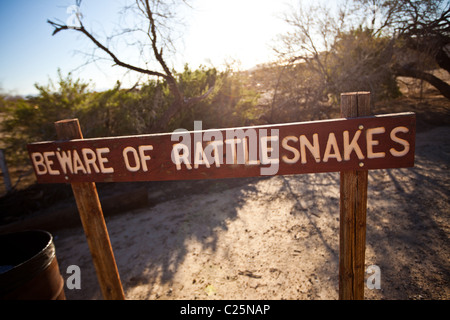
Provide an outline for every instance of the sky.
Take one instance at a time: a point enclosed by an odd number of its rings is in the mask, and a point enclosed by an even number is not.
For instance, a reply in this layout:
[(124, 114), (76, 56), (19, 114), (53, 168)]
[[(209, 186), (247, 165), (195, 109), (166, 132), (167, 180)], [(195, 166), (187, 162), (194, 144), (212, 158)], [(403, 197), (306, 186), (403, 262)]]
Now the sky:
[[(65, 77), (70, 71), (75, 77), (91, 83), (92, 90), (101, 90), (112, 88), (118, 79), (124, 87), (133, 85), (137, 80), (139, 75), (133, 72), (129, 72), (109, 61), (102, 60), (86, 65), (86, 54), (91, 53), (94, 47), (90, 41), (78, 32), (67, 30), (52, 36), (53, 28), (45, 21), (49, 19), (65, 23), (71, 16), (69, 7), (75, 4), (74, 0), (16, 0), (3, 2), (0, 11), (0, 49), (0, 92), (13, 95), (28, 95), (38, 93), (33, 84), (47, 85), (50, 80), (56, 81), (58, 68)], [(176, 55), (170, 57), (170, 65), (180, 72), (186, 62), (193, 69), (201, 65), (219, 67), (224, 66), (226, 62), (236, 61), (239, 68), (243, 70), (274, 59), (273, 45), (277, 35), (286, 31), (287, 27), (280, 17), (287, 9), (286, 3), (280, 0), (191, 0), (191, 7), (182, 12), (185, 22), (181, 29), (182, 37), (177, 45)], [(123, 0), (84, 0), (80, 6), (83, 24), (101, 37), (109, 33), (121, 21), (118, 13), (123, 7)], [(118, 54), (132, 64), (137, 61), (132, 53), (121, 47)]]

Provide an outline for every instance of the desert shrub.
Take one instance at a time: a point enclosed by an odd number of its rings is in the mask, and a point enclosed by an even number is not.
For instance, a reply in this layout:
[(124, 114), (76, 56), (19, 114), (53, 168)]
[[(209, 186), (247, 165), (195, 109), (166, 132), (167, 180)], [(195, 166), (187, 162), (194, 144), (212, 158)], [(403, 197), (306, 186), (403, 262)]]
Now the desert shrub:
[(248, 79), (244, 74), (228, 70), (219, 73), (214, 69), (201, 68), (194, 71), (185, 68), (184, 72), (179, 74), (178, 78), (182, 87), (193, 96), (198, 95), (214, 84), (214, 88), (210, 95), (205, 99), (195, 104), (192, 108), (181, 113), (170, 129), (180, 128), (193, 129), (193, 122), (196, 120), (201, 120), (204, 129), (213, 128), (219, 128), (249, 125), (259, 116), (256, 108), (259, 96), (257, 92), (249, 87)]
[(359, 28), (339, 35), (333, 47), (329, 65), (331, 82), (328, 90), (335, 96), (339, 96), (341, 92), (370, 91), (372, 96), (373, 100), (386, 100), (398, 97), (400, 93), (395, 74), (392, 69), (392, 56), (394, 53), (394, 44), (389, 38), (373, 34), (372, 30), (368, 29)]
[(88, 95), (88, 84), (78, 80), (73, 80), (70, 74), (64, 77), (58, 71), (58, 79), (56, 84), (50, 80), (48, 85), (35, 85), (39, 93), (35, 96), (12, 100), (5, 101), (4, 116), (1, 126), (2, 143), (7, 151), (8, 160), (13, 163), (22, 163), (27, 160), (26, 145), (31, 142), (52, 140), (56, 140), (56, 133), (54, 127), (54, 122), (62, 119), (77, 118)]
[[(26, 146), (30, 142), (57, 140), (54, 121), (78, 117), (84, 138), (153, 133), (162, 115), (173, 100), (166, 81), (150, 80), (137, 88), (123, 89), (118, 81), (112, 89), (99, 92), (89, 91), (89, 84), (78, 79), (74, 80), (69, 73), (65, 78), (59, 71), (57, 82), (49, 81), (48, 85), (35, 85), (39, 93), (35, 96), (10, 101), (2, 99), (5, 116), (1, 124), (2, 143), (7, 150), (8, 161), (14, 164), (19, 164), (28, 161)], [(177, 128), (193, 129), (194, 120), (202, 120), (205, 128), (213, 128), (243, 125), (255, 115), (252, 114), (258, 95), (251, 90), (245, 88), (245, 78), (229, 71), (219, 72), (215, 69), (200, 68), (193, 71), (186, 66), (182, 73), (176, 73), (176, 78), (186, 98), (198, 96), (214, 85), (214, 89), (208, 97), (199, 101), (190, 108), (179, 113), (172, 119), (165, 131), (169, 132)]]

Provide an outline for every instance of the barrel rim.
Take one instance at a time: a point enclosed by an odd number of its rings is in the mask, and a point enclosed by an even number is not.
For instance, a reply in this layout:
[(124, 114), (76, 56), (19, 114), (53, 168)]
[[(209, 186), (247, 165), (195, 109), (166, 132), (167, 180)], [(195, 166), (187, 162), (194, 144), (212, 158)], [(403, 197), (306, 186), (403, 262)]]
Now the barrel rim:
[(55, 247), (53, 241), (53, 237), (51, 233), (47, 231), (38, 229), (28, 230), (0, 234), (0, 238), (10, 236), (17, 236), (21, 234), (44, 234), (48, 236), (49, 240), (43, 247), (43, 248), (30, 258), (16, 265), (11, 269), (0, 274), (0, 295), (3, 295), (23, 285), (32, 279), (38, 274), (48, 268), (52, 261), (56, 255)]

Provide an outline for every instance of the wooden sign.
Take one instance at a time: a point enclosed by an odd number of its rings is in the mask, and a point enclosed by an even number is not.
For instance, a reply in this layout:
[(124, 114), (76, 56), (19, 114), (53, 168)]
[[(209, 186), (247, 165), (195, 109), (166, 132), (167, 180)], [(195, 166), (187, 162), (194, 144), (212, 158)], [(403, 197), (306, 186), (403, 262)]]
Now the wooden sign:
[(415, 116), (412, 112), (346, 119), (337, 119), (308, 122), (211, 130), (201, 130), (195, 131), (177, 130), (173, 133), (129, 136), (33, 143), (28, 145), (29, 154), (34, 168), (38, 183), (109, 182), (177, 180), (296, 174), (410, 167), (414, 165), (415, 127)]
[(77, 119), (60, 120), (54, 124), (60, 141), (28, 144), (29, 154), (39, 183), (55, 183), (66, 182), (71, 184), (103, 294), (106, 299), (125, 299), (97, 192), (94, 182), (178, 180), (296, 174), (340, 171), (340, 210), (339, 299), (364, 299), (364, 276), (368, 170), (408, 167), (414, 166), (415, 132), (415, 114), (404, 113), (370, 116), (370, 92), (341, 93), (341, 115), (344, 119), (214, 130), (201, 130), (194, 121), (194, 132), (179, 129), (172, 133), (92, 139), (84, 139)]

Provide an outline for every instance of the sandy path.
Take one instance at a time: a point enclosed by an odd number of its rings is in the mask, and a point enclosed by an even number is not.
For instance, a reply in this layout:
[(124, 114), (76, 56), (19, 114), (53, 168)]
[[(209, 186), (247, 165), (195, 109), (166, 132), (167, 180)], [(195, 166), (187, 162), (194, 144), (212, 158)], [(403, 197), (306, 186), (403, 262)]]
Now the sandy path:
[[(213, 188), (227, 182), (220, 180), (212, 181), (210, 187), (200, 194), (189, 195), (107, 219), (107, 226), (127, 299), (338, 299), (339, 173), (328, 173), (255, 179), (244, 185), (215, 192)], [(369, 172), (366, 267), (375, 263), (381, 269), (381, 290), (365, 290), (365, 299), (450, 299), (449, 215), (450, 183), (449, 175), (450, 155), (450, 127), (441, 127), (417, 135), (416, 166), (410, 169), (376, 170)], [(81, 267), (81, 290), (66, 290), (67, 299), (102, 299), (90, 255), (82, 228), (57, 231), (54, 235), (57, 255), (63, 277), (68, 266), (74, 264)]]

